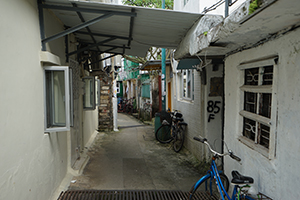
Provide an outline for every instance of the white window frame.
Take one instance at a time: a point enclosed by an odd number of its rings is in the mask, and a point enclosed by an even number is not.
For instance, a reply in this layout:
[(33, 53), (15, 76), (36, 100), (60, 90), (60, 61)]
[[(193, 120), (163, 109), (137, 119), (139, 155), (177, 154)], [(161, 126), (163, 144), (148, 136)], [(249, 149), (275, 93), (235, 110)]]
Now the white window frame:
[(73, 90), (73, 71), (70, 67), (69, 69), (69, 86), (70, 102), (70, 127), (73, 127), (74, 125), (74, 105)]
[(95, 80), (95, 102), (96, 106), (100, 106), (100, 81), (97, 77)]
[[(86, 110), (94, 110), (96, 107), (96, 98), (95, 81), (95, 77), (91, 76), (87, 77), (85, 77), (82, 79), (84, 83), (84, 87), (83, 104), (83, 109)], [(89, 81), (93, 84), (88, 85), (86, 84), (85, 80)], [(92, 106), (86, 106), (86, 102), (88, 99), (89, 103)]]
[[(181, 98), (184, 100), (193, 101), (194, 99), (194, 73), (193, 69), (184, 69), (186, 70), (182, 70), (181, 75)], [(186, 75), (187, 73), (186, 77), (187, 75), (186, 81), (186, 85), (188, 82), (188, 72), (190, 75), (191, 86), (190, 91), (190, 97), (184, 96), (184, 73), (187, 72)]]
[[(69, 87), (70, 89), (69, 74), (69, 67), (67, 66), (46, 66), (48, 67), (44, 67), (44, 111), (45, 115), (44, 124), (44, 131), (47, 132), (56, 132), (69, 131), (70, 129), (70, 92)], [(51, 91), (47, 91), (46, 84), (47, 81), (46, 76), (46, 72), (49, 71), (63, 71), (64, 73), (64, 86), (65, 94), (64, 98), (65, 114), (65, 126), (55, 126), (56, 125), (52, 124), (53, 126), (51, 127), (47, 127), (48, 125), (48, 121), (47, 117), (49, 116), (53, 116), (53, 113), (49, 115), (48, 116), (47, 109), (47, 92), (53, 92)], [(51, 112), (54, 112), (52, 109)]]
[[(264, 156), (270, 159), (275, 158), (276, 154), (275, 150), (276, 150), (277, 125), (277, 95), (276, 97), (277, 91), (277, 62), (274, 61), (278, 59), (278, 56), (270, 56), (269, 58), (261, 59), (245, 63), (239, 65), (238, 68), (242, 73), (240, 78), (241, 82), (240, 92), (241, 96), (240, 113), (239, 111), (240, 117), (240, 135), (238, 138), (241, 142), (260, 153)], [(272, 94), (271, 107), (271, 117), (269, 118), (263, 117), (263, 116), (248, 112), (244, 110), (244, 92), (264, 93), (268, 93)], [(261, 145), (256, 143), (256, 138), (255, 141), (243, 136), (243, 123), (244, 117), (266, 125), (270, 127), (269, 144), (269, 149)], [(273, 68), (273, 74), (272, 85), (257, 85), (259, 86), (244, 85), (245, 81), (245, 69), (257, 68), (261, 68), (272, 64)]]

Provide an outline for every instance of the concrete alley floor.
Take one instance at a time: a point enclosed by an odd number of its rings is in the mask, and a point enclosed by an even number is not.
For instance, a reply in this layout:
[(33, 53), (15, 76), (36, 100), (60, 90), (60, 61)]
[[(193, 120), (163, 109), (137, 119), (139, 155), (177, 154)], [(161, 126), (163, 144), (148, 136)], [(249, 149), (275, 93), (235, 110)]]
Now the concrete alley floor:
[(70, 183), (69, 190), (83, 190), (87, 189), (100, 190), (175, 190), (188, 191), (191, 187), (201, 176), (199, 170), (193, 167), (199, 163), (189, 152), (184, 149), (180, 153), (175, 153), (169, 144), (164, 145), (155, 140), (154, 130), (154, 126), (145, 125), (131, 116), (122, 113), (118, 113), (118, 120), (119, 132), (99, 133), (90, 149), (88, 153), (90, 159), (81, 176), (72, 177), (75, 183)]

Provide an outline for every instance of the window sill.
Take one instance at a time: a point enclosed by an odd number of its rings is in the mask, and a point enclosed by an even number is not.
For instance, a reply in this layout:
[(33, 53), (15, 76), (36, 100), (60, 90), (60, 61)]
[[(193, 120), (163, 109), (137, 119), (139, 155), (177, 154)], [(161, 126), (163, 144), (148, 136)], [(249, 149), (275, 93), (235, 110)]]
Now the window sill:
[(44, 131), (44, 133), (48, 133), (59, 132), (66, 132), (70, 131), (70, 127), (56, 127), (54, 128), (46, 128)]
[(180, 99), (179, 101), (185, 103), (193, 103), (194, 101), (195, 100), (181, 98)]
[(253, 150), (256, 151), (261, 154), (265, 157), (269, 159), (269, 149), (266, 148), (260, 145), (255, 143), (255, 142), (243, 136), (239, 136), (238, 139), (239, 141)]
[(53, 65), (61, 65), (61, 62), (59, 57), (47, 51), (41, 51), (40, 54), (40, 61), (43, 63), (45, 63)]

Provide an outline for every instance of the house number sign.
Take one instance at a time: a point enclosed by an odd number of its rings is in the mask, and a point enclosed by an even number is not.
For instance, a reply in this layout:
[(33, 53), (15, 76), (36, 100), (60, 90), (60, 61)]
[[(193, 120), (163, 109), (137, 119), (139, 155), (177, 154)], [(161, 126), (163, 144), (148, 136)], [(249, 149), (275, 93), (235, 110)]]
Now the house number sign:
[(219, 113), (221, 109), (219, 105), (222, 102), (220, 101), (213, 101), (211, 100), (207, 102), (207, 111), (209, 114), (208, 118), (208, 122), (209, 122), (214, 119), (215, 119), (215, 114)]

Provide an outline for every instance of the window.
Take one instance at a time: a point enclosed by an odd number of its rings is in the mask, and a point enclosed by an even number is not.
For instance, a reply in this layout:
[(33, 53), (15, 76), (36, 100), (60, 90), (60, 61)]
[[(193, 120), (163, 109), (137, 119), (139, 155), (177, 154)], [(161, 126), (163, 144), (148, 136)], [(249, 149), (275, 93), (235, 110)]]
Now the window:
[(188, 100), (193, 100), (194, 98), (194, 74), (192, 69), (188, 69), (190, 70), (183, 70), (182, 73), (182, 98)]
[(274, 58), (269, 60), (260, 61), (247, 64), (240, 65), (240, 67), (243, 71), (244, 77), (244, 82), (241, 88), (243, 95), (244, 99), (243, 104), (243, 108), (240, 114), (243, 118), (242, 127), (242, 136), (253, 142), (253, 143), (258, 145), (268, 153), (270, 148), (272, 148), (272, 140), (274, 140), (274, 136), (275, 132), (274, 127), (271, 122), (273, 119), (276, 112), (273, 107), (274, 103), (274, 65), (275, 67)]
[(96, 106), (100, 106), (100, 80), (99, 79), (95, 79), (95, 84), (96, 98)]
[(66, 66), (52, 66), (48, 67), (44, 67), (44, 80), (45, 102), (45, 132), (51, 132), (66, 131), (70, 130), (70, 99), (69, 86), (70, 88), (69, 81), (69, 68)]
[(85, 77), (83, 78), (84, 86), (83, 105), (84, 110), (85, 109), (89, 109), (91, 110), (95, 109), (95, 78), (93, 77)]
[(150, 98), (150, 84), (148, 83), (144, 83), (143, 85), (142, 83), (141, 92), (141, 97), (148, 98)]
[(100, 104), (100, 80), (96, 79), (94, 78), (96, 77), (85, 77), (83, 78), (84, 86), (83, 104), (83, 108), (87, 110), (94, 110), (98, 104), (99, 106)]
[(117, 87), (116, 85), (117, 89), (117, 94), (121, 93), (120, 92), (120, 82), (117, 82)]

